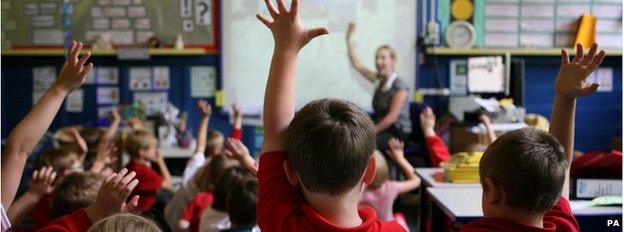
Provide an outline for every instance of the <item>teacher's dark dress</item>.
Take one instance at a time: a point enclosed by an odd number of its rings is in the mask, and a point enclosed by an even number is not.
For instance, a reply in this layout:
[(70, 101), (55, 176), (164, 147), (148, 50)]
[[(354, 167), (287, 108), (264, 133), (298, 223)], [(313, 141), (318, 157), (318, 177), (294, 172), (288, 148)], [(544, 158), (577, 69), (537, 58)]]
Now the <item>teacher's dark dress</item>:
[[(395, 122), (387, 129), (377, 134), (377, 149), (383, 152), (388, 148), (388, 140), (393, 137), (398, 138), (405, 142), (412, 131), (412, 127), (409, 112), (409, 102), (407, 99), (401, 108), (399, 116)], [(409, 91), (408, 85), (401, 79), (396, 77), (388, 90), (384, 90), (381, 84), (377, 87), (373, 97), (373, 108), (375, 115), (374, 122), (377, 123), (383, 119), (388, 113), (390, 109), (392, 98), (397, 92), (402, 90)]]

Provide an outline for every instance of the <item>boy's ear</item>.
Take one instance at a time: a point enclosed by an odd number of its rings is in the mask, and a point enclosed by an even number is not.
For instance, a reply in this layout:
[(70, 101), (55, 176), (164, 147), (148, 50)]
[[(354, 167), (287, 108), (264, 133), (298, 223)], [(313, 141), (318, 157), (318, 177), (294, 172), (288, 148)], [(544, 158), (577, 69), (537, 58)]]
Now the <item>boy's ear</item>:
[(372, 156), (371, 156), (365, 170), (363, 181), (366, 185), (370, 185), (373, 181), (376, 173), (376, 160), (374, 155)]
[(503, 203), (503, 198), (504, 198), (502, 189), (495, 181), (490, 178), (485, 178), (482, 183), (483, 184), (483, 188), (484, 194), (488, 195), (489, 204), (491, 205), (495, 205)]
[(292, 166), (288, 160), (285, 160), (283, 164), (283, 168), (287, 178), (291, 185), (298, 187), (300, 181), (297, 173), (293, 166)]

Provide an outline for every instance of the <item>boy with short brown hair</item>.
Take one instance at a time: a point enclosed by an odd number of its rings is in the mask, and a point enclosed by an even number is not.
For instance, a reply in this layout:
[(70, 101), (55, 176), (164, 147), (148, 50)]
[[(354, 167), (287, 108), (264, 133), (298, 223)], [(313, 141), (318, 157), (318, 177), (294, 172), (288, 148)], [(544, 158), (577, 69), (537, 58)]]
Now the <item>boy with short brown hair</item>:
[(397, 222), (378, 221), (374, 210), (369, 207), (358, 208), (358, 203), (365, 186), (372, 182), (375, 172), (375, 162), (372, 156), (375, 146), (375, 137), (373, 124), (366, 114), (350, 103), (332, 99), (318, 100), (307, 105), (295, 115), (295, 80), (297, 56), (300, 50), (315, 37), (329, 33), (326, 28), (305, 29), (300, 25), (298, 11), (299, 0), (293, 0), (289, 11), (283, 0), (278, 0), (277, 8), (268, 0), (264, 0), (272, 19), (268, 19), (260, 15), (256, 17), (271, 30), (275, 43), (275, 47), (265, 94), (264, 107), (264, 122), (265, 136), (258, 174), (258, 224), (263, 231), (405, 231)]
[(485, 218), (468, 223), (460, 231), (479, 231), (580, 231), (568, 202), (569, 194), (569, 170), (573, 151), (576, 99), (581, 96), (589, 95), (597, 90), (598, 84), (588, 84), (585, 79), (600, 65), (605, 55), (604, 50), (596, 55), (598, 45), (594, 44), (587, 55), (583, 56), (583, 48), (578, 44), (575, 58), (570, 62), (567, 52), (563, 49), (561, 66), (555, 82), (555, 97), (553, 105), (549, 133), (537, 129), (527, 128), (512, 131), (498, 138), (487, 149), (480, 162), (480, 176), (483, 189), (482, 206)]
[(105, 178), (98, 174), (89, 172), (85, 172), (83, 173), (72, 173), (62, 178), (55, 188), (52, 194), (52, 206), (51, 211), (54, 218), (60, 217), (92, 204), (95, 200), (100, 186)]

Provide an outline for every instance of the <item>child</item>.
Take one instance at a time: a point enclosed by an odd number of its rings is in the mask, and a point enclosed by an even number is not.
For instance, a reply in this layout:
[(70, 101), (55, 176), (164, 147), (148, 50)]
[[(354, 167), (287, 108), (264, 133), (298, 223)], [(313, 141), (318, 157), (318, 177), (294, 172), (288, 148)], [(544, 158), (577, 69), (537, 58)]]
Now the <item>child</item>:
[(116, 232), (121, 231), (144, 232), (160, 232), (161, 230), (156, 223), (150, 220), (140, 216), (134, 214), (128, 213), (120, 213), (108, 217), (103, 219), (91, 226), (87, 232)]
[(304, 29), (299, 21), (298, 10), (299, 0), (292, 0), (290, 12), (282, 0), (278, 0), (277, 10), (269, 0), (264, 1), (273, 19), (268, 19), (258, 14), (257, 18), (271, 30), (275, 43), (275, 47), (264, 98), (264, 133), (263, 153), (260, 158), (258, 177), (258, 223), (262, 231), (344, 231), (348, 230), (369, 231), (405, 231), (398, 223), (381, 221), (377, 219), (374, 209), (367, 207), (358, 208), (358, 203), (364, 187), (371, 183), (375, 174), (375, 162), (372, 156), (375, 148), (375, 136), (373, 123), (369, 117), (352, 103), (331, 99), (317, 100), (306, 105), (295, 116), (295, 77), (298, 51), (315, 37), (328, 33), (326, 28)]
[[(195, 231), (199, 226), (200, 217), (205, 208), (212, 204), (214, 188), (218, 176), (226, 169), (238, 165), (238, 161), (222, 155), (216, 156), (197, 173), (189, 184), (188, 192), (183, 191), (184, 188), (180, 188), (174, 197), (174, 199), (168, 205), (165, 214), (168, 222), (175, 232), (178, 228), (184, 230), (189, 228), (189, 225)], [(182, 223), (179, 222), (183, 216), (186, 222)], [(173, 212), (174, 208), (182, 208), (177, 211)], [(179, 202), (173, 202), (177, 200)], [(178, 207), (173, 204), (177, 204)]]
[[(148, 132), (143, 130), (136, 130), (129, 133), (125, 143), (126, 151), (132, 156), (131, 161), (127, 164), (126, 168), (130, 171), (136, 172), (136, 177), (140, 182), (134, 191), (132, 195), (139, 195), (141, 199), (137, 208), (137, 212), (144, 212), (152, 208), (156, 200), (156, 192), (161, 189), (172, 190), (171, 177), (163, 158), (158, 150), (156, 138)], [(151, 168), (151, 162), (156, 162), (158, 170), (160, 174)]]
[(126, 204), (127, 198), (139, 182), (135, 177), (136, 173), (130, 172), (124, 168), (119, 173), (115, 173), (106, 178), (99, 188), (95, 201), (87, 207), (79, 209), (68, 215), (66, 215), (53, 221), (40, 231), (83, 232), (88, 230), (92, 224), (96, 223), (102, 219), (120, 212), (127, 212), (132, 211), (137, 207), (139, 200), (139, 196), (135, 196)]
[[(22, 195), (17, 201), (15, 201), (8, 211), (7, 214), (10, 221), (15, 225), (19, 225), (24, 216), (29, 213), (32, 209), (43, 197), (52, 193), (53, 189), (53, 184), (57, 175), (52, 167), (44, 167), (34, 172), (29, 183), (29, 188), (27, 192)], [(46, 210), (47, 213), (47, 207)]]
[(218, 231), (224, 229), (230, 229), (231, 224), (227, 214), (227, 209), (226, 200), (229, 192), (236, 184), (246, 180), (255, 178), (249, 170), (240, 166), (235, 166), (224, 170), (217, 180), (215, 187), (213, 203), (211, 207), (206, 208), (201, 216), (200, 231), (206, 232), (207, 231)]
[[(52, 85), (44, 94), (22, 121), (18, 123), (8, 136), (2, 159), (1, 168), (1, 198), (0, 211), (4, 216), (4, 208), (8, 208), (12, 205), (27, 158), (47, 130), (59, 109), (65, 97), (84, 82), (86, 75), (94, 65), (90, 63), (85, 65), (91, 54), (88, 52), (78, 60), (78, 57), (83, 44), (73, 41), (67, 55), (68, 58), (62, 68), (58, 77)], [(10, 222), (3, 219), (0, 224), (0, 228), (7, 231), (10, 227)]]
[(409, 232), (404, 216), (399, 214), (393, 215), (393, 203), (399, 194), (411, 191), (419, 187), (421, 183), (420, 179), (414, 172), (414, 167), (405, 159), (403, 149), (403, 142), (395, 138), (388, 140), (389, 149), (386, 153), (390, 159), (396, 163), (406, 177), (405, 181), (393, 181), (389, 180), (388, 166), (385, 159), (381, 153), (376, 151), (374, 156), (376, 161), (377, 169), (373, 182), (367, 188), (360, 201), (360, 205), (368, 205), (374, 208), (378, 215), (378, 219), (387, 221), (394, 220), (398, 222)]
[[(209, 120), (212, 112), (212, 107), (205, 101), (201, 100), (197, 102), (197, 107), (201, 115), (201, 119), (197, 136), (197, 144), (195, 153), (188, 162), (183, 174), (183, 184), (187, 183), (200, 167), (209, 161), (213, 157), (222, 153), (224, 140), (222, 133), (216, 130), (208, 129)], [(233, 103), (232, 108), (235, 118), (232, 133), (230, 137), (240, 140), (242, 137), (242, 114), (240, 108)]]
[(576, 99), (581, 96), (589, 95), (597, 90), (598, 84), (589, 84), (585, 82), (587, 78), (601, 63), (605, 55), (603, 50), (596, 56), (597, 45), (593, 44), (588, 54), (584, 57), (582, 45), (577, 45), (576, 57), (570, 62), (567, 52), (563, 49), (561, 66), (555, 82), (555, 97), (551, 113), (551, 122), (549, 133), (533, 128), (525, 128), (506, 133), (489, 146), (480, 162), (479, 171), (483, 190), (482, 205), (484, 218), (464, 225), (460, 231), (579, 231), (579, 226), (572, 212), (568, 201), (569, 193), (569, 170), (574, 144), (574, 127)]
[(240, 232), (247, 232), (258, 231), (256, 228), (256, 216), (257, 194), (257, 179), (253, 178), (237, 184), (229, 192), (226, 199), (226, 203), (228, 211), (228, 215), (231, 222), (231, 229), (220, 230), (224, 232), (228, 231), (233, 232), (235, 231)]
[(55, 188), (52, 194), (52, 206), (51, 210), (53, 218), (57, 218), (71, 213), (81, 208), (88, 206), (94, 202), (97, 195), (98, 190), (104, 179), (103, 177), (98, 174), (89, 172), (83, 173), (73, 173), (62, 178)]
[(450, 153), (446, 145), (442, 139), (436, 134), (434, 130), (436, 118), (431, 108), (430, 107), (426, 107), (419, 116), (422, 130), (426, 141), (426, 146), (431, 159), (432, 167), (439, 167), (441, 163), (450, 160)]

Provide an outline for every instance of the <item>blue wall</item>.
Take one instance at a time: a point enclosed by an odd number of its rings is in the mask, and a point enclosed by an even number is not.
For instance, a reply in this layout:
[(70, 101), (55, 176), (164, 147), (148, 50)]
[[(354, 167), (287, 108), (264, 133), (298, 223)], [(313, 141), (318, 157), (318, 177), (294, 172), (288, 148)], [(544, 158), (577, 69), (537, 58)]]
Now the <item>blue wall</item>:
[[(598, 92), (590, 96), (584, 97), (578, 101), (576, 123), (575, 149), (585, 151), (596, 149), (609, 149), (612, 137), (621, 137), (622, 123), (622, 57), (607, 57), (600, 67), (613, 67), (613, 92)], [(520, 58), (525, 60), (525, 106), (528, 113), (535, 113), (543, 115), (549, 118), (554, 94), (553, 90), (555, 77), (559, 68), (560, 57), (556, 56), (546, 57), (523, 57), (516, 56), (512, 58)], [(439, 56), (435, 58), (429, 55), (420, 69), (417, 87), (423, 88), (437, 88), (436, 68), (441, 78), (443, 87), (448, 87), (449, 79), (449, 61), (453, 59), (463, 59), (467, 57), (453, 56)], [(433, 105), (435, 112), (439, 115), (445, 113), (448, 105), (448, 97), (431, 97), (425, 97), (426, 103)]]
[[(220, 76), (219, 62), (220, 58), (217, 54), (207, 56), (153, 57), (149, 60), (141, 61), (120, 61), (115, 57), (94, 57), (90, 60), (97, 66), (115, 66), (119, 68), (120, 80), (121, 103), (127, 103), (132, 102), (132, 93), (128, 87), (128, 68), (138, 66), (168, 66), (170, 70), (170, 80), (169, 101), (182, 111), (189, 112), (190, 125), (195, 133), (198, 125), (199, 115), (195, 107), (196, 98), (190, 98), (190, 66), (201, 65), (213, 65), (217, 67), (217, 75)], [(13, 128), (28, 112), (32, 105), (32, 68), (39, 66), (56, 66), (58, 73), (64, 60), (62, 57), (12, 57), (4, 56), (2, 60), (1, 84), (2, 96), (2, 138), (5, 139)], [(97, 108), (95, 100), (95, 85), (91, 84), (83, 85), (85, 97), (83, 113), (67, 113), (62, 106), (50, 129), (54, 130), (61, 126), (86, 123), (95, 121), (97, 116)], [(213, 109), (213, 116), (210, 122), (210, 127), (222, 131), (225, 135), (229, 135), (231, 128), (227, 114), (223, 114), (220, 109)], [(243, 127), (244, 135), (243, 142), (251, 148), (255, 147), (254, 132), (254, 127)], [(214, 105), (214, 98), (208, 98), (209, 102)], [(220, 78), (216, 82), (220, 87)]]

